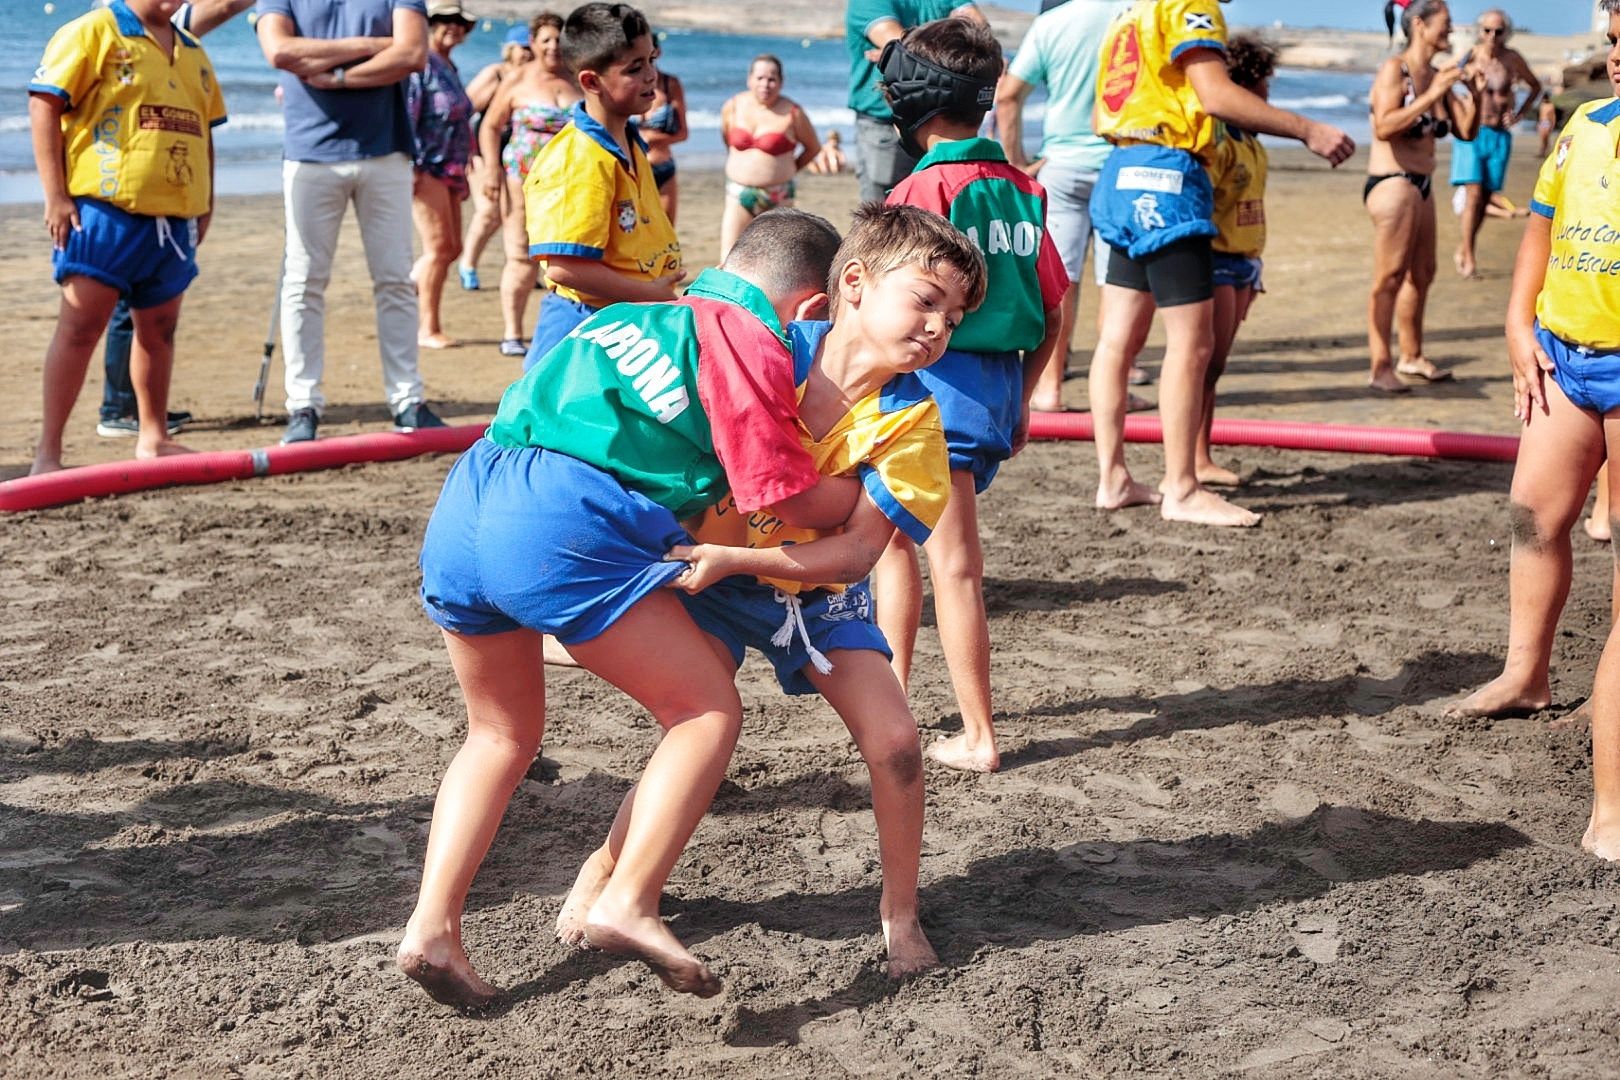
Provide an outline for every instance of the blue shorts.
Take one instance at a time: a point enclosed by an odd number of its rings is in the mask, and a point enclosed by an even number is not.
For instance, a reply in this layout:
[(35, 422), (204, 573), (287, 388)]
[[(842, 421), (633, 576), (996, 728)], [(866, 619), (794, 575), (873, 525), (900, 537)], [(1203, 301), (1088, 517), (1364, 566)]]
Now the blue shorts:
[(554, 292), (548, 290), (542, 296), (530, 345), (522, 364), (522, 371), (526, 373), (556, 345), (598, 310), (586, 304), (565, 298)]
[(134, 214), (99, 200), (79, 197), (75, 199), (82, 227), (71, 232), (63, 250), (53, 252), (54, 281), (60, 285), (69, 276), (80, 275), (117, 289), (135, 310), (159, 306), (182, 294), (199, 273), (195, 259), (195, 224), (189, 219), (163, 218)]
[(1218, 252), (1213, 252), (1213, 281), (1216, 286), (1229, 286), (1235, 288), (1252, 288), (1258, 292), (1264, 292), (1262, 277), (1263, 264), (1261, 258)]
[(1213, 221), (1213, 190), (1204, 167), (1192, 153), (1149, 144), (1116, 147), (1108, 156), (1091, 195), (1090, 212), (1094, 231), (1109, 245), (1138, 260), (1176, 242), (1193, 237), (1214, 237), (1219, 232)]
[(1620, 351), (1598, 351), (1568, 343), (1540, 325), (1536, 323), (1536, 341), (1554, 364), (1553, 379), (1573, 404), (1582, 409), (1605, 416), (1620, 408)]
[(692, 542), (671, 511), (622, 486), (613, 476), (568, 456), (536, 448), (504, 448), (485, 438), (474, 444), (452, 467), (427, 527), (421, 557), (423, 605), (429, 617), (442, 628), (462, 634), (495, 634), (523, 627), (554, 635), (566, 645), (597, 637), (642, 598), (679, 576), (684, 564), (661, 561), (672, 545)]
[[(789, 610), (774, 588), (749, 577), (730, 577), (694, 595), (679, 595), (697, 626), (723, 643), (739, 667), (749, 646), (763, 654), (772, 665), (783, 691), (791, 696), (817, 693), (804, 671), (811, 662), (803, 637), (796, 630), (788, 647), (772, 645), (771, 638), (783, 625)], [(800, 593), (801, 613), (812, 644), (823, 654), (836, 650), (870, 650), (892, 659), (892, 652), (876, 624), (874, 604), (866, 581), (839, 592), (818, 589)]]
[(1467, 185), (1480, 185), (1487, 194), (1502, 190), (1511, 156), (1512, 140), (1510, 132), (1497, 128), (1481, 127), (1474, 141), (1454, 140), (1450, 183), (1454, 186)]
[(1023, 397), (1022, 361), (1018, 352), (980, 353), (948, 349), (936, 363), (920, 370), (917, 375), (936, 400), (946, 436), (950, 470), (973, 472), (976, 492), (987, 490), (1001, 463), (1011, 456), (1014, 433), (1022, 415)]

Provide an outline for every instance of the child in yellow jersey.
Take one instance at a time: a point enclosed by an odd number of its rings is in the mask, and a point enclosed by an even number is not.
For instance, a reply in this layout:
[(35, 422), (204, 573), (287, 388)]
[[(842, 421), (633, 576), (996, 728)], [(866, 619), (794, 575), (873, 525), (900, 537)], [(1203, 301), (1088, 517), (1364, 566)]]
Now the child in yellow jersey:
[[(1218, 379), (1223, 374), (1238, 329), (1257, 293), (1264, 292), (1261, 257), (1266, 237), (1264, 202), (1268, 163), (1268, 153), (1255, 135), (1233, 125), (1224, 125), (1209, 170), (1214, 193), (1213, 210), (1218, 233), (1213, 240), (1214, 340), (1211, 360), (1205, 376), (1202, 419), (1197, 444), (1195, 466), (1199, 482), (1207, 486), (1237, 486), (1240, 476), (1212, 461), (1210, 442)], [(1276, 51), (1255, 35), (1238, 33), (1228, 41), (1227, 68), (1234, 83), (1269, 101), (1269, 81), (1275, 67)]]
[(673, 298), (675, 286), (684, 278), (679, 241), (662, 205), (644, 141), (630, 119), (647, 111), (656, 95), (658, 77), (650, 28), (638, 10), (623, 4), (588, 3), (572, 11), (565, 22), (560, 43), (561, 54), (585, 95), (570, 120), (538, 153), (523, 184), (530, 257), (544, 262), (549, 291), (543, 296), (522, 370), (528, 371), (558, 342), (598, 309), (615, 302), (654, 302)]
[[(1090, 394), (1100, 466), (1097, 505), (1105, 510), (1156, 502), (1167, 520), (1226, 526), (1253, 526), (1260, 517), (1225, 500), (1199, 483), (1195, 465), (1197, 436), (1201, 425), (1204, 375), (1213, 347), (1212, 191), (1204, 167), (1212, 160), (1217, 119), (1251, 131), (1295, 138), (1336, 166), (1350, 156), (1355, 144), (1337, 129), (1273, 107), (1229, 79), (1224, 61), (1227, 31), (1218, 0), (1139, 0), (1111, 26), (1100, 53), (1095, 131), (1116, 145), (1097, 180), (1089, 210), (1097, 234), (1112, 248), (1101, 306), (1101, 332), (1091, 365)], [(1159, 401), (1164, 430), (1165, 476), (1157, 492), (1134, 481), (1124, 463), (1123, 440), (1127, 374), (1156, 308), (1163, 313), (1167, 340)]]
[(170, 23), (180, 0), (118, 0), (65, 25), (54, 34), (28, 88), (34, 153), (46, 200), (45, 220), (53, 243), (54, 276), (63, 293), (57, 328), (45, 358), (44, 428), (31, 471), (36, 474), (61, 469), (63, 432), (94, 349), (121, 295), (134, 310), (136, 344), (132, 369), (140, 426), (135, 455), (143, 459), (184, 451), (167, 433), (167, 402), (174, 333), (183, 293), (197, 274), (193, 248), (205, 230), (213, 202), (211, 128), (225, 121), (225, 105), (212, 67), (196, 38)]
[[(939, 963), (918, 921), (917, 892), (923, 819), (922, 761), (916, 724), (896, 676), (864, 582), (845, 588), (835, 583), (861, 579), (898, 528), (920, 544), (939, 521), (952, 490), (946, 443), (938, 409), (915, 372), (939, 359), (956, 324), (985, 297), (984, 259), (946, 220), (916, 207), (867, 205), (857, 210), (853, 227), (834, 258), (832, 322), (791, 325), (801, 441), (824, 476), (858, 476), (866, 496), (836, 537), (789, 527), (769, 508), (742, 515), (730, 498), (707, 510), (692, 531), (698, 545), (671, 553), (690, 560), (694, 571), (678, 581), (688, 613), (736, 669), (751, 646), (769, 658), (785, 693), (821, 693), (842, 717), (869, 768), (882, 868), (881, 918), (891, 978), (901, 978)], [(557, 927), (565, 940), (578, 938), (576, 922), (613, 871), (622, 837), (612, 837), (585, 865)], [(770, 557), (777, 558), (781, 573), (763, 572)], [(814, 551), (832, 562), (805, 566)]]

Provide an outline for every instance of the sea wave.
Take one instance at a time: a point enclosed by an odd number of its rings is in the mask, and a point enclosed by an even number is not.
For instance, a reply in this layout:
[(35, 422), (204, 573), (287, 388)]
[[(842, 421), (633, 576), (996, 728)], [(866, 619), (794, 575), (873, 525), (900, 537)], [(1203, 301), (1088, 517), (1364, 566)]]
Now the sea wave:
[(1331, 109), (1348, 107), (1356, 103), (1356, 99), (1344, 94), (1334, 94), (1288, 98), (1274, 98), (1269, 101), (1275, 107), (1288, 110)]

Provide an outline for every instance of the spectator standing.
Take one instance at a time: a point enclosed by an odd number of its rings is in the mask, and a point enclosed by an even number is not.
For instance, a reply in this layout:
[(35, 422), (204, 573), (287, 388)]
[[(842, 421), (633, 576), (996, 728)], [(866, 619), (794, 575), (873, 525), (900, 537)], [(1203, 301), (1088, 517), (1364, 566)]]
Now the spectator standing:
[[(1514, 29), (1511, 21), (1503, 10), (1494, 7), (1479, 15), (1477, 27), (1478, 41), (1462, 64), (1472, 73), (1477, 71), (1485, 84), (1478, 94), (1479, 129), (1472, 140), (1458, 139), (1453, 145), (1451, 185), (1464, 188), (1460, 245), (1454, 255), (1454, 265), (1462, 278), (1476, 277), (1475, 240), (1495, 194), (1503, 189), (1512, 148), (1511, 128), (1534, 110), (1542, 92), (1541, 83), (1521, 54), (1506, 44)], [(1515, 95), (1518, 86), (1526, 87), (1522, 101)]]
[(283, 443), (314, 440), (326, 401), (321, 385), (324, 363), (325, 295), (342, 220), (350, 202), (354, 203), (373, 287), (385, 396), (397, 430), (444, 426), (424, 403), (416, 340), (417, 304), (411, 274), (411, 209), (413, 136), (406, 107), (403, 82), (427, 63), (427, 21), (424, 0), (259, 0), (257, 32), (266, 59), (281, 72), (285, 124), (283, 176), (287, 237), (281, 298), (288, 420)]
[[(458, 270), (461, 287), (468, 291), (478, 291), (481, 287), (477, 269), (478, 262), (488, 241), (499, 229), (510, 204), (504, 185), (496, 185), (498, 199), (491, 201), (485, 194), (489, 175), (500, 176), (500, 158), (486, 159), (480, 151), (479, 135), (483, 116), (506, 79), (514, 75), (534, 57), (530, 47), (530, 32), (526, 26), (512, 26), (503, 39), (501, 59), (488, 65), (466, 83), (465, 89), (476, 113), (473, 123), (474, 154), (470, 182), (474, 213), (469, 224)], [(504, 136), (499, 146), (504, 149)]]
[[(639, 131), (647, 146), (647, 156), (666, 216), (674, 225), (678, 207), (678, 189), (677, 168), (673, 153), (673, 146), (689, 137), (684, 88), (679, 78), (660, 69), (654, 100), (650, 108), (640, 116)], [(661, 58), (661, 50), (654, 55), (655, 63)]]

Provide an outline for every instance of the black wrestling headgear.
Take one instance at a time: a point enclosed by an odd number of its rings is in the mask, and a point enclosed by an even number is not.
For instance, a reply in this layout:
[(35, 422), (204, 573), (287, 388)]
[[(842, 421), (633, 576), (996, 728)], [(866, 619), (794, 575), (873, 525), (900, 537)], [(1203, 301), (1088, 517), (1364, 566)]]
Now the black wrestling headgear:
[(916, 133), (922, 124), (942, 112), (950, 110), (962, 113), (985, 112), (994, 104), (995, 80), (985, 81), (948, 71), (907, 51), (898, 38), (885, 45), (878, 62), (884, 97), (892, 111), (902, 146), (912, 157), (921, 158), (925, 152), (916, 139)]

